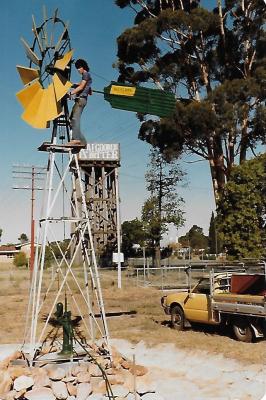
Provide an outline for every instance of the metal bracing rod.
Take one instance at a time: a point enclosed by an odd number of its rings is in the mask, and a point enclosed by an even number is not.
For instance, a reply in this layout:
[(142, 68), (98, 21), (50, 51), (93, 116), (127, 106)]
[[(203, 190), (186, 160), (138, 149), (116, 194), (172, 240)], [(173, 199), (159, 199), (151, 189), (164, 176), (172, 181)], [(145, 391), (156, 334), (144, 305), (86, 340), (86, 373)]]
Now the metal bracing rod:
[[(73, 255), (70, 265), (68, 262), (66, 258), (64, 253), (63, 253), (61, 248), (56, 240), (55, 241), (62, 256), (63, 257), (60, 263), (58, 263), (57, 259), (56, 261), (58, 268), (62, 274), (61, 264), (65, 261), (68, 269), (66, 276), (70, 272), (81, 294), (83, 298), (85, 303), (89, 309), (90, 314), (92, 311), (90, 300), (87, 304), (87, 302), (81, 287), (80, 286), (72, 270), (73, 260), (74, 262), (75, 256), (77, 251), (76, 250), (74, 257)], [(82, 241), (82, 239), (83, 235), (81, 233), (81, 238), (76, 247), (77, 249), (78, 250)], [(52, 229), (51, 232), (55, 240), (55, 236), (53, 234)], [(85, 225), (84, 231), (86, 230), (86, 226)], [(39, 313), (41, 309), (42, 308), (40, 308)]]
[[(52, 190), (53, 177), (54, 173), (54, 165), (55, 153), (49, 153), (49, 166), (48, 170), (49, 178), (48, 190), (47, 203), (46, 211), (45, 215), (46, 219), (44, 227), (44, 236), (42, 239), (41, 255), (40, 266), (40, 270), (38, 286), (37, 295), (36, 300), (33, 296), (33, 316), (32, 320), (33, 322), (31, 339), (32, 337), (30, 348), (30, 355), (32, 360), (34, 355), (33, 352), (33, 344), (35, 348), (36, 342), (36, 334), (37, 328), (38, 314), (40, 299), (43, 274), (44, 265), (45, 251), (47, 236), (48, 223), (47, 219), (49, 215), (50, 206)], [(54, 134), (54, 130), (56, 130), (56, 126), (54, 126), (53, 133), (53, 141), (56, 141), (56, 137)]]
[[(94, 265), (95, 275), (98, 291), (95, 293), (99, 295), (99, 303), (105, 334), (106, 343), (107, 343), (110, 355), (111, 355), (111, 350), (109, 340), (109, 334), (108, 329), (105, 312), (102, 294), (100, 282), (97, 265), (95, 253), (94, 249), (92, 236), (90, 224), (91, 223), (88, 223), (89, 240), (90, 240), (91, 251), (93, 264)], [(86, 217), (89, 221), (88, 213), (85, 196), (83, 190), (81, 190), (82, 206)], [(81, 189), (82, 189), (82, 183), (80, 171), (78, 163), (78, 160), (77, 155), (74, 155), (75, 162), (77, 169), (79, 184)]]
[(119, 194), (118, 175), (118, 171), (116, 168), (115, 173), (115, 178), (116, 198), (116, 213), (117, 233), (117, 244), (118, 258), (119, 256), (118, 263), (118, 287), (120, 290), (122, 286), (121, 269), (121, 243), (120, 218), (120, 209)]
[[(84, 317), (79, 307), (73, 292), (72, 291), (70, 287), (68, 282), (66, 280), (66, 285), (69, 291), (69, 293), (77, 309), (77, 310), (81, 317), (86, 329), (87, 333), (92, 337), (92, 332), (90, 332)], [(60, 272), (62, 276), (63, 278), (64, 276), (61, 266), (61, 263), (58, 263), (58, 260), (57, 260), (55, 255), (54, 252), (52, 252), (54, 259), (58, 267), (56, 273)], [(55, 279), (52, 279), (52, 281), (49, 286), (45, 295), (45, 298), (49, 292), (51, 288), (53, 283), (54, 283)]]
[[(89, 293), (88, 276), (87, 270), (85, 266), (85, 257), (86, 255), (88, 265), (90, 265), (89, 258), (86, 250), (85, 256), (84, 254), (84, 246), (82, 246), (83, 254), (82, 253), (83, 261), (83, 265), (84, 277), (86, 285), (86, 291), (88, 302), (90, 305), (89, 321), (91, 329), (92, 335), (92, 339), (94, 342), (95, 337), (93, 321), (94, 316), (93, 312)], [(73, 173), (72, 176), (72, 188), (74, 195), (74, 200), (76, 208), (76, 213), (81, 217), (80, 213), (79, 212), (79, 208), (77, 196), (76, 177)], [(94, 284), (94, 278), (91, 270), (90, 268), (90, 273), (92, 281), (93, 286)], [(84, 241), (84, 236), (82, 235), (81, 240), (82, 238), (82, 245)], [(101, 333), (101, 330), (96, 320), (96, 322)]]
[[(35, 263), (38, 267), (38, 263), (35, 262), (35, 260), (38, 260), (39, 243), (37, 239), (37, 248), (35, 252), (35, 254), (33, 273), (31, 279), (31, 281), (29, 293), (29, 299), (27, 307), (26, 318), (25, 327), (24, 331), (22, 347), (26, 342), (26, 338), (28, 337), (28, 333), (31, 332), (29, 321), (32, 303), (33, 299), (33, 296), (34, 286), (35, 288), (34, 281), (36, 285), (37, 280), (36, 279), (37, 273)], [(39, 238), (39, 231), (40, 229), (38, 224), (37, 234), (37, 238)]]
[(49, 216), (54, 206), (61, 189), (68, 172), (68, 170), (72, 160), (71, 156), (69, 160), (69, 161), (65, 169), (65, 171), (60, 181), (56, 191), (54, 195), (53, 200), (50, 206), (48, 212), (48, 214)]
[[(29, 308), (31, 308), (32, 317), (31, 319), (30, 340), (30, 344), (31, 348), (30, 353), (31, 354), (33, 342), (34, 324), (35, 301), (36, 300), (37, 278), (38, 276), (39, 266), (41, 259), (42, 253), (40, 250), (40, 246), (41, 226), (42, 225), (38, 224), (37, 239), (37, 248), (35, 253), (34, 266), (34, 270), (32, 278), (32, 282), (29, 303)], [(45, 184), (44, 200), (42, 204), (41, 213), (42, 214), (44, 214), (44, 206), (49, 186), (49, 165), (50, 167), (49, 160), (48, 161), (47, 174)]]
[[(94, 315), (93, 314), (92, 305), (89, 293), (88, 276), (87, 270), (85, 264), (85, 256), (87, 257), (87, 261), (89, 266), (89, 259), (87, 253), (84, 256), (84, 244), (83, 246), (84, 241), (84, 237), (83, 234), (81, 238), (82, 240), (82, 248), (83, 266), (85, 283), (87, 299), (90, 306), (89, 322), (90, 324), (92, 335), (92, 339), (94, 343), (95, 338), (95, 334), (94, 330), (93, 319)], [(74, 200), (76, 208), (76, 212), (79, 216), (80, 215), (79, 210), (77, 195), (76, 179), (73, 173), (72, 175), (72, 185), (74, 196)], [(91, 278), (94, 285), (92, 273)], [(101, 333), (101, 331), (99, 325), (98, 327)]]
[[(71, 263), (68, 266), (68, 262), (67, 264), (68, 270), (65, 275), (63, 280), (58, 291), (53, 304), (50, 311), (46, 321), (45, 325), (42, 330), (38, 340), (38, 342), (40, 342), (43, 336), (48, 324), (48, 322), (56, 305), (56, 304), (64, 286), (68, 275), (70, 271), (74, 279), (76, 279), (73, 274), (73, 271), (71, 270), (73, 262), (77, 253), (80, 243), (81, 240), (79, 240), (79, 243), (75, 250)], [(79, 285), (76, 280), (76, 282), (77, 284), (84, 300), (88, 307), (89, 309), (89, 305), (86, 303), (86, 299)]]
[[(70, 202), (71, 210), (73, 209), (75, 212), (75, 209), (72, 201), (71, 196), (70, 197), (66, 186), (63, 182), (63, 189), (65, 193), (66, 194), (69, 201)], [(57, 166), (56, 165), (56, 169), (58, 173), (59, 178), (62, 179), (62, 175), (61, 175), (59, 170)], [(76, 216), (78, 216), (77, 213)], [(71, 161), (72, 163), (72, 158)]]

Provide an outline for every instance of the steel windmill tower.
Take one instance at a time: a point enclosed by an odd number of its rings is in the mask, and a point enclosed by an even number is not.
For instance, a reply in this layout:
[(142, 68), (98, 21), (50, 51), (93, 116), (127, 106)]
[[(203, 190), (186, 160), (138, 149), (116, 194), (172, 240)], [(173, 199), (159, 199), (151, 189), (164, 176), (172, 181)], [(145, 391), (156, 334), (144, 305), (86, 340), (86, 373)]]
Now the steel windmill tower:
[[(25, 87), (17, 93), (17, 97), (23, 108), (22, 119), (34, 128), (51, 128), (51, 140), (42, 144), (38, 150), (47, 152), (48, 158), (46, 180), (41, 213), (37, 231), (37, 242), (25, 329), (24, 344), (30, 342), (29, 357), (31, 365), (42, 358), (43, 347), (52, 346), (56, 343), (61, 346), (61, 352), (55, 357), (80, 357), (74, 343), (80, 343), (74, 331), (71, 316), (69, 310), (78, 315), (85, 333), (82, 348), (93, 345), (97, 339), (102, 339), (106, 353), (110, 358), (108, 330), (100, 281), (91, 231), (91, 222), (89, 218), (84, 190), (84, 182), (78, 160), (78, 154), (81, 146), (71, 146), (67, 143), (71, 137), (71, 129), (67, 101), (67, 93), (72, 84), (70, 80), (73, 51), (70, 41), (68, 26), (59, 18), (57, 9), (52, 17), (48, 18), (44, 7), (42, 24), (38, 27), (33, 16), (32, 23), (33, 42), (31, 46), (22, 38), (22, 43), (29, 61), (29, 66), (16, 66)], [(60, 326), (65, 334), (62, 340), (55, 332), (51, 333), (50, 322), (57, 318), (57, 332)], [(75, 258), (79, 251), (82, 255), (82, 261), (80, 266), (75, 265)], [(64, 316), (68, 323), (68, 336), (64, 329)], [(48, 261), (54, 268), (46, 269)]]

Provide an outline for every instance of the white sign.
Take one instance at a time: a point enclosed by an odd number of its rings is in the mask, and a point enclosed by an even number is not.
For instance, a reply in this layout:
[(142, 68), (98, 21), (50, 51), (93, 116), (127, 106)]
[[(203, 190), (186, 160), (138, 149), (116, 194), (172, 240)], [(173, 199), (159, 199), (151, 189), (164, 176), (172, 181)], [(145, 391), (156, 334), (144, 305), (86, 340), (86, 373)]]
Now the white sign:
[(88, 143), (86, 149), (81, 149), (80, 153), (79, 154), (79, 159), (84, 161), (89, 160), (102, 160), (119, 161), (120, 159), (120, 148), (119, 144), (107, 143)]
[[(115, 263), (124, 262), (124, 254), (122, 253), (113, 253), (113, 260), (111, 260)], [(120, 258), (119, 256), (120, 254)]]

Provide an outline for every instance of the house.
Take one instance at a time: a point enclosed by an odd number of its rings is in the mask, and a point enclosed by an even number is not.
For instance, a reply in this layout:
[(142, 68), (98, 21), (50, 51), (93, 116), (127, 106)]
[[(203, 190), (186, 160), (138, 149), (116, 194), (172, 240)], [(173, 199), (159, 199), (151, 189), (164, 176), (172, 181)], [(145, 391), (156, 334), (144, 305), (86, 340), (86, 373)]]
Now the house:
[(14, 245), (1, 245), (0, 248), (0, 263), (13, 263), (13, 260), (16, 254), (19, 253), (20, 250)]
[(0, 248), (0, 263), (13, 263), (14, 258), (16, 254), (20, 252), (24, 252), (28, 260), (30, 257), (31, 246), (30, 242), (25, 242), (27, 243), (21, 243), (14, 245), (1, 245)]

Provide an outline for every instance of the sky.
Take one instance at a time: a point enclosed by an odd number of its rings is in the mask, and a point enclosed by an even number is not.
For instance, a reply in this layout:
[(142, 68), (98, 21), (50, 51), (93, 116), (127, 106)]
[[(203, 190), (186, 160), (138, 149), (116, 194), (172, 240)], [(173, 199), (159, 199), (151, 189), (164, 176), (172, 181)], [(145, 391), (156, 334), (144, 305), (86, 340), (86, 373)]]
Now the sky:
[[(131, 26), (134, 17), (132, 11), (126, 9), (122, 10), (115, 5), (113, 0), (57, 0), (23, 0), (15, 0), (11, 2), (5, 1), (1, 2), (1, 19), (0, 32), (1, 50), (0, 69), (1, 73), (0, 90), (0, 110), (1, 120), (0, 149), (0, 227), (3, 231), (2, 244), (16, 242), (22, 232), (30, 236), (30, 191), (11, 189), (16, 183), (12, 177), (12, 168), (13, 164), (45, 166), (47, 162), (47, 154), (36, 151), (41, 143), (50, 139), (50, 131), (31, 128), (20, 118), (22, 109), (14, 94), (23, 88), (16, 70), (16, 65), (29, 65), (20, 40), (21, 35), (31, 44), (33, 40), (31, 15), (35, 16), (37, 26), (42, 23), (42, 6), (46, 5), (48, 16), (52, 16), (55, 9), (59, 7), (59, 17), (65, 21), (70, 21), (70, 36), (75, 58), (83, 58), (88, 61), (93, 81), (93, 89), (100, 90), (118, 77), (117, 71), (112, 66), (116, 59), (116, 39), (126, 28)], [(112, 109), (109, 103), (105, 102), (102, 95), (96, 94), (90, 97), (82, 117), (82, 130), (88, 141), (97, 142), (120, 143), (121, 149), (120, 187), (122, 221), (140, 217), (142, 205), (147, 197), (144, 177), (147, 166), (150, 146), (137, 138), (140, 123), (136, 118), (134, 113)], [(181, 167), (187, 172), (188, 187), (177, 189), (186, 202), (184, 207), (186, 222), (183, 228), (169, 233), (169, 240), (184, 234), (195, 224), (203, 228), (207, 235), (211, 213), (214, 208), (214, 203), (208, 162), (184, 156), (180, 162)], [(38, 215), (41, 193), (36, 196), (36, 219)], [(80, 77), (73, 70), (72, 81), (78, 81)], [(201, 4), (206, 6), (213, 5), (214, 1), (206, 1)]]

